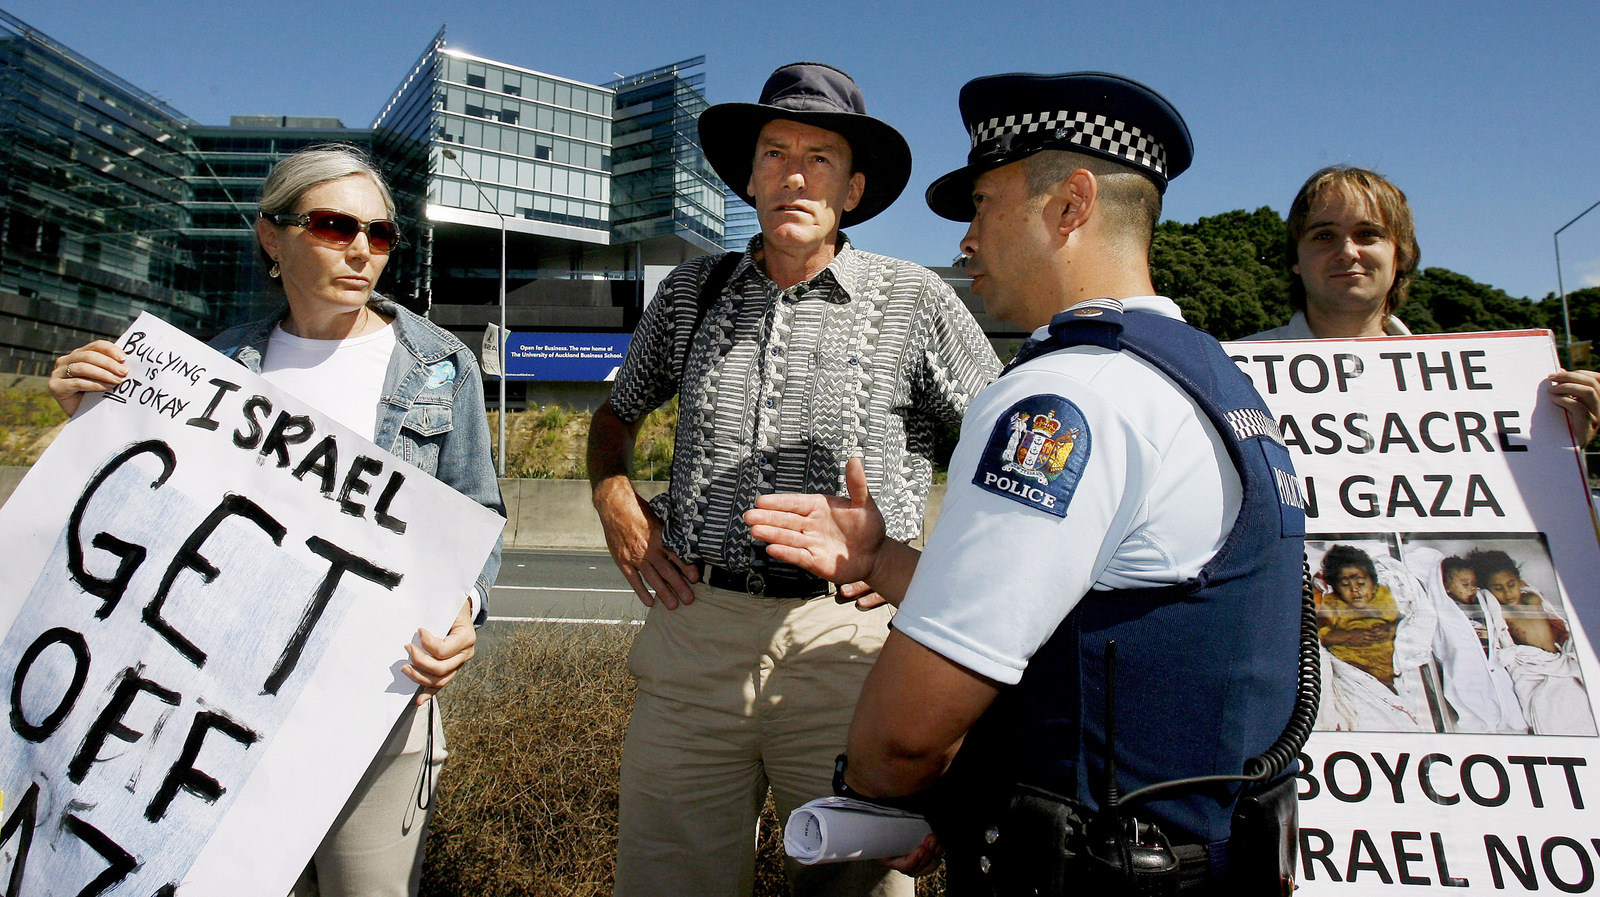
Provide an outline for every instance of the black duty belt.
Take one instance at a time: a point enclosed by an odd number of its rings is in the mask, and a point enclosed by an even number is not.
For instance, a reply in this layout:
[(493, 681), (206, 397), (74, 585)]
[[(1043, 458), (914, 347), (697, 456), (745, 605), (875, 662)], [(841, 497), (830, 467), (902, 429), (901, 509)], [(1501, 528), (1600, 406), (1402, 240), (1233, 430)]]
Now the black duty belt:
[(809, 599), (829, 594), (829, 583), (819, 578), (807, 577), (803, 579), (781, 578), (757, 571), (737, 572), (706, 564), (704, 568), (704, 581), (712, 587), (737, 592), (743, 592), (756, 597), (791, 599)]

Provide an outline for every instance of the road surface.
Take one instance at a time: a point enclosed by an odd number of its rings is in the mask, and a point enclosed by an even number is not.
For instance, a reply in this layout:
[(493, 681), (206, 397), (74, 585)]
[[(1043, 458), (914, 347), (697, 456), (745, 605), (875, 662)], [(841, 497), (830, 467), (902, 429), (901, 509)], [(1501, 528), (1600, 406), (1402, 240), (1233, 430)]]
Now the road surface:
[(647, 611), (616, 567), (608, 553), (599, 551), (509, 549), (504, 552), (499, 577), (490, 597), (490, 620), (495, 623), (592, 621), (618, 624), (642, 622)]

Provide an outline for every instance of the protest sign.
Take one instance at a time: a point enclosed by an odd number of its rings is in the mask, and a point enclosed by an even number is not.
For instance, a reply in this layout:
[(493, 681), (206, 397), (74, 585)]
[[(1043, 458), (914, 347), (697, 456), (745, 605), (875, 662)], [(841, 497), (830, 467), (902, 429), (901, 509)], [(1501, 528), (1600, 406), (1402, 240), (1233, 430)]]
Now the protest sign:
[(1277, 416), (1307, 503), (1307, 557), (1318, 593), (1323, 693), (1316, 729), (1301, 756), (1299, 894), (1382, 894), (1429, 886), (1471, 893), (1593, 890), (1600, 859), (1590, 803), (1600, 800), (1594, 700), (1596, 658), (1585, 631), (1600, 612), (1600, 549), (1582, 465), (1564, 413), (1548, 398), (1543, 380), (1558, 367), (1549, 333), (1543, 331), (1386, 339), (1232, 343), (1226, 347)]
[(291, 886), (418, 686), (400, 671), (419, 626), (446, 633), (495, 542), (501, 518), (158, 319), (144, 314), (119, 338), (132, 374), (115, 392), (89, 399), (0, 510), (7, 562), (0, 570), (0, 655), (8, 722), (0, 727), (0, 787), (7, 797), (0, 835), (0, 883), (7, 895), (181, 894), (282, 897)]

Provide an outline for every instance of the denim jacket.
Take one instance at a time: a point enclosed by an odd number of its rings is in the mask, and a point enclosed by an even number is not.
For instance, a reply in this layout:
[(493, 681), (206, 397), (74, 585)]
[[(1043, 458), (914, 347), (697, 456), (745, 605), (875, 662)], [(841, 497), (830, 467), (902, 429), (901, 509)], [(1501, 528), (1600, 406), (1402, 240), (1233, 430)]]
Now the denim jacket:
[[(471, 351), (449, 333), (391, 301), (374, 295), (370, 307), (395, 321), (396, 346), (385, 377), (374, 443), (504, 517), (506, 513), (490, 454), (488, 430), (477, 363)], [(259, 375), (272, 329), (287, 314), (286, 306), (273, 316), (226, 330), (211, 341), (211, 346)], [(502, 538), (496, 544), (475, 583), (480, 603), (475, 625), (482, 625), (487, 619), (489, 594), (501, 563)]]

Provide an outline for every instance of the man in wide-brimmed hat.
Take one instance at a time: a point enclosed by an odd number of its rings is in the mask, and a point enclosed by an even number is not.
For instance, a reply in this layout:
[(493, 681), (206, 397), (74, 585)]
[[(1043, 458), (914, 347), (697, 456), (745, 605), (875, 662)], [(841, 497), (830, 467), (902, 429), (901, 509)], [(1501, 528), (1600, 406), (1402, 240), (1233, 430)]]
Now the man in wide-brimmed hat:
[[(999, 370), (992, 348), (949, 286), (922, 266), (854, 249), (839, 227), (867, 220), (890, 206), (908, 182), (912, 158), (901, 134), (866, 112), (860, 89), (845, 73), (824, 64), (796, 63), (774, 71), (757, 102), (713, 105), (699, 119), (702, 144), (712, 168), (757, 210), (762, 230), (744, 252), (695, 259), (672, 271), (643, 315), (607, 403), (593, 416), (588, 463), (597, 507), (613, 557), (650, 611), (629, 659), (639, 687), (622, 766), (617, 895), (742, 895), (751, 892), (756, 822), (769, 783), (780, 814), (828, 790), (834, 756), (843, 748), (854, 700), (886, 634), (890, 608), (859, 609), (834, 596), (825, 580), (769, 559), (740, 518), (760, 495), (782, 490), (843, 494), (847, 466), (882, 496), (890, 539), (918, 538), (932, 471), (932, 436), (937, 422), (956, 423), (971, 399)], [(647, 504), (628, 481), (628, 461), (644, 416), (677, 394), (679, 417), (669, 491)], [(788, 868), (796, 894), (910, 894), (910, 881), (874, 862)]]
[[(1215, 339), (1184, 322), (1178, 305), (1155, 293), (1148, 259), (1165, 189), (1190, 164), (1192, 145), (1184, 120), (1166, 99), (1138, 81), (1105, 72), (991, 75), (964, 86), (959, 106), (972, 143), (967, 165), (934, 181), (926, 196), (934, 213), (971, 224), (960, 246), (987, 312), (1034, 332), (1005, 373), (971, 404), (952, 461), (939, 520), (922, 555), (882, 537), (864, 489), (847, 502), (814, 496), (766, 496), (746, 518), (773, 553), (842, 580), (865, 580), (889, 601), (905, 597), (877, 665), (862, 690), (837, 791), (927, 812), (945, 853), (949, 895), (1287, 894), (1293, 879), (1294, 759), (1314, 719), (1315, 690), (1297, 695), (1297, 657), (1315, 671), (1317, 647), (1299, 636), (1305, 502), (1277, 425), (1261, 398)], [(918, 869), (933, 853), (927, 841), (896, 865)]]

